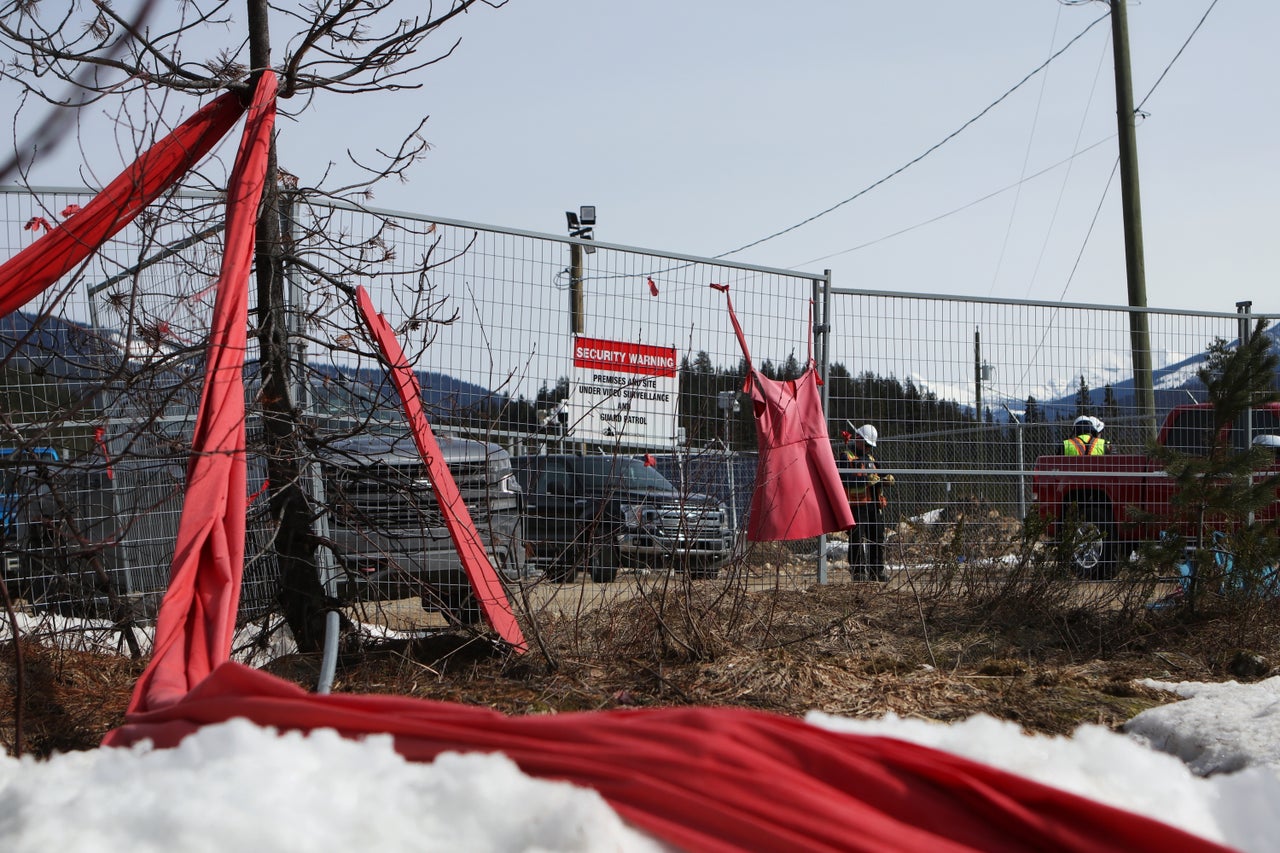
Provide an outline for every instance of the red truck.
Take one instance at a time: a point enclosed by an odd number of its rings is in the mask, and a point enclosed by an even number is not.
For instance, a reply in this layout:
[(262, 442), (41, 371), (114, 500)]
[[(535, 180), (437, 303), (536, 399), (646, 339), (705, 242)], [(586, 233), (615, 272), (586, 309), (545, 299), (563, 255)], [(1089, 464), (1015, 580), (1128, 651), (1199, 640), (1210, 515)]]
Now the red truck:
[[(1073, 554), (1076, 574), (1086, 579), (1110, 579), (1137, 544), (1158, 538), (1162, 533), (1155, 523), (1135, 520), (1129, 509), (1160, 518), (1170, 517), (1170, 501), (1176, 487), (1159, 462), (1142, 453), (1091, 456), (1045, 455), (1037, 459), (1031, 485), (1040, 517), (1049, 523), (1051, 535), (1060, 535), (1070, 524), (1075, 526), (1080, 544)], [(1210, 404), (1191, 404), (1172, 408), (1157, 435), (1158, 444), (1190, 454), (1207, 455), (1213, 439), (1213, 413)], [(1229, 425), (1229, 446), (1241, 451), (1250, 443), (1272, 447), (1280, 446), (1280, 403), (1273, 403), (1251, 410), (1252, 432), (1246, 433), (1243, 423)], [(1273, 517), (1280, 509), (1280, 502), (1274, 503), (1263, 517)], [(1280, 470), (1274, 458), (1269, 473)]]

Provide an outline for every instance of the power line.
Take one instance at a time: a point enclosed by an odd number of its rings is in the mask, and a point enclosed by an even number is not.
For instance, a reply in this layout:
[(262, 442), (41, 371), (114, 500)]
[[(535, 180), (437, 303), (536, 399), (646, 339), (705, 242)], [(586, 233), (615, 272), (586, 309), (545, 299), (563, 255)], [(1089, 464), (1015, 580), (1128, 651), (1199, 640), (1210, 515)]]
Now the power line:
[[(1056, 221), (1064, 198), (1071, 171), (1070, 166), (1063, 178), (1049, 226), (1046, 230), (1039, 254), (1027, 288), (1027, 294), (1031, 293), (1047, 250), (1053, 229), (1053, 225)], [(1080, 124), (1076, 135), (1075, 146), (1079, 145), (1085, 129), (1085, 124), (1097, 90), (1097, 86), (1104, 66), (1109, 40), (1104, 41), (1103, 48), (1100, 52), (1098, 64), (1085, 109), (1081, 116)], [(1115, 138), (1118, 133), (1110, 137)]]
[(1218, 0), (1212, 1), (1190, 34), (1161, 73), (1146, 95), (1138, 105), (1136, 109), (1140, 110), (1164, 79), (1168, 72), (1178, 60), (1190, 42), (1194, 38), (1209, 15), (1217, 4)]
[(792, 269), (857, 251), (939, 221), (973, 207), (1041, 177), (1102, 145), (1115, 139), (1116, 134), (1112, 134), (1075, 152), (1069, 156), (1015, 182), (941, 214), (851, 247), (795, 264), (789, 265), (787, 269)]
[[(1021, 180), (1026, 177), (1043, 103), (1049, 75), (1047, 73), (1041, 77), (1041, 86), (1032, 120), (1020, 173), (1019, 187), (1011, 205), (1005, 231), (988, 294), (993, 295), (1007, 252), (1009, 243), (1017, 216), (1021, 194)], [(1055, 43), (1062, 15), (1061, 4), (1055, 19), (1049, 48)], [(1075, 144), (1079, 145), (1079, 133)], [(1084, 113), (1087, 115), (1088, 105)]]
[[(1109, 13), (1096, 19), (1011, 88), (977, 114), (941, 140), (907, 163), (857, 192), (852, 196), (795, 224), (737, 248), (711, 257), (722, 259), (798, 229), (861, 197), (924, 159), (957, 136), (1006, 99), (1070, 48), (1097, 25), (1109, 17)], [(789, 269), (825, 260), (865, 248), (943, 219), (1031, 181), (1091, 150), (1104, 142), (1116, 138), (1114, 134), (1064, 159), (1021, 180), (952, 210), (916, 224), (865, 242), (855, 246), (793, 265)], [(1202, 17), (1138, 106), (1139, 110), (1152, 95), (1198, 31), (1219, 0), (1213, 0)], [(1064, 296), (1086, 247), (1114, 174), (1114, 168), (1105, 188), (1097, 210), (1063, 291)], [(1058, 0), (1064, 5), (1083, 5), (1094, 0)], [(667, 269), (647, 273), (651, 275), (671, 270)], [(633, 276), (607, 276), (602, 278), (620, 278)]]
[[(1072, 267), (1064, 284), (1059, 300), (1063, 300), (1078, 270), (1088, 243), (1092, 236), (1119, 165), (1119, 159), (1117, 158), (1100, 196), (1099, 201)], [(1197, 33), (1210, 13), (1217, 4), (1218, 0), (1212, 0), (1197, 24), (1160, 74), (1156, 81), (1135, 109), (1139, 111), (1155, 91)], [(1052, 316), (1036, 350), (1037, 354), (1042, 345), (1054, 320)], [(1024, 369), (1023, 380), (1027, 373)]]
[[(1061, 293), (1059, 300), (1064, 299), (1081, 261), (1084, 252), (1090, 239), (1119, 164), (1118, 158), (1100, 196), (1098, 205), (1082, 243), (1074, 264)], [(1191, 32), (1162, 71), (1155, 82), (1134, 111), (1139, 111), (1156, 90), (1198, 32), (1209, 15), (1217, 4), (1218, 0), (1212, 0), (1204, 13)]]
[(945, 137), (908, 162), (847, 198), (801, 221), (776, 232), (713, 257), (720, 259), (743, 251), (800, 228), (838, 209), (859, 198), (920, 162), (956, 137), (1009, 97), (1087, 34), (1095, 26), (1110, 16), (1104, 15), (1095, 20), (1042, 63), (1026, 75), (1012, 87), (970, 119)]

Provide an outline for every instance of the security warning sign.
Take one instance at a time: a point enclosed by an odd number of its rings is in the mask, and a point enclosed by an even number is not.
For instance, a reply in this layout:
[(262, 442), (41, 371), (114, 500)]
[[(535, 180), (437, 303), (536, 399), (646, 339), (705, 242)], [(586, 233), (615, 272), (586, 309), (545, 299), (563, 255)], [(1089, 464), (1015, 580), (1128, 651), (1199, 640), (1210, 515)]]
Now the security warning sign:
[(678, 390), (678, 366), (675, 348), (576, 336), (573, 345), (573, 370), (567, 406), (569, 435), (576, 440), (607, 443), (621, 441), (651, 444), (670, 443), (675, 437)]

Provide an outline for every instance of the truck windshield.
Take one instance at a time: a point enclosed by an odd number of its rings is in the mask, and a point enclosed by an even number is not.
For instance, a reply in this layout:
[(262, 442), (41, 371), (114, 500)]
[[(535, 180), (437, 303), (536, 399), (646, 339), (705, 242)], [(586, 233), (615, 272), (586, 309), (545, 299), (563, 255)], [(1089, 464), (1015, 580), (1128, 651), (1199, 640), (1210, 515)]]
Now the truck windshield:
[[(1214, 415), (1212, 409), (1201, 408), (1182, 411), (1167, 435), (1166, 446), (1193, 455), (1208, 455), (1212, 444)], [(1252, 438), (1262, 435), (1280, 435), (1280, 410), (1273, 408), (1252, 410)], [(1249, 443), (1240, 424), (1232, 424), (1230, 431), (1230, 446), (1236, 450), (1243, 450)]]
[(1250, 435), (1246, 436), (1243, 429), (1233, 424), (1231, 432), (1232, 447), (1238, 451), (1244, 449), (1260, 435), (1280, 435), (1280, 413), (1276, 409), (1269, 408), (1265, 409), (1254, 409), (1251, 413), (1252, 430)]
[(584, 472), (590, 477), (616, 482), (620, 488), (629, 490), (675, 492), (675, 487), (655, 468), (645, 466), (642, 461), (636, 459), (599, 456), (601, 457), (587, 457), (584, 461)]

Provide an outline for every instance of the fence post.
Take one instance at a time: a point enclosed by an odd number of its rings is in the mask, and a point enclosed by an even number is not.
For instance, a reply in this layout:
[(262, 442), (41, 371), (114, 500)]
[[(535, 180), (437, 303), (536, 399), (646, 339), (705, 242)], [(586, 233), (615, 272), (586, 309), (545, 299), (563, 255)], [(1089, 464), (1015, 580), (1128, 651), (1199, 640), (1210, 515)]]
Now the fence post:
[(1026, 497), (1025, 434), (1025, 423), (1009, 407), (1006, 403), (1001, 403), (1015, 427), (1016, 432), (1018, 499), (1019, 518), (1025, 521), (1027, 514)]
[[(309, 415), (314, 415), (315, 402), (310, 383), (309, 360), (304, 324), (307, 312), (306, 291), (299, 283), (297, 266), (290, 257), (286, 256), (283, 263), (286, 309), (286, 332), (295, 358), (293, 384), (294, 402), (299, 410)], [(320, 583), (328, 595), (337, 596), (340, 573), (334, 554), (326, 544), (316, 548), (315, 561)], [(296, 193), (281, 192), (280, 216), (282, 241), (288, 246), (296, 246), (298, 241), (295, 211)], [(302, 487), (314, 507), (324, 507), (326, 499), (321, 467), (317, 459), (313, 457), (305, 464), (306, 476)], [(313, 523), (318, 540), (323, 543), (332, 541), (328, 512), (317, 512)]]
[[(831, 269), (825, 269), (822, 278), (812, 280), (812, 296), (815, 306), (820, 306), (819, 316), (814, 325), (815, 351), (815, 359), (821, 381), (821, 401), (824, 417), (829, 407), (829, 340), (830, 328), (829, 315), (831, 292)], [(818, 537), (817, 581), (820, 585), (828, 583), (827, 537), (825, 533)]]

